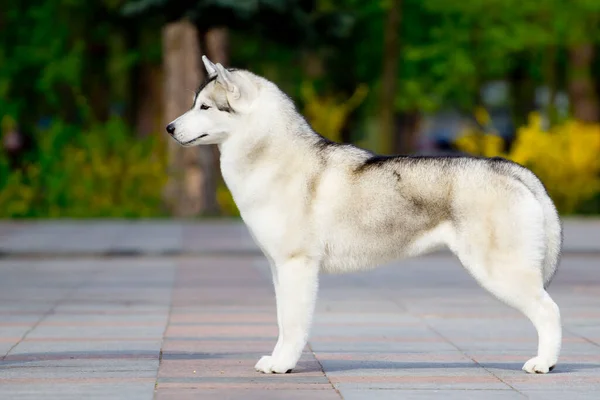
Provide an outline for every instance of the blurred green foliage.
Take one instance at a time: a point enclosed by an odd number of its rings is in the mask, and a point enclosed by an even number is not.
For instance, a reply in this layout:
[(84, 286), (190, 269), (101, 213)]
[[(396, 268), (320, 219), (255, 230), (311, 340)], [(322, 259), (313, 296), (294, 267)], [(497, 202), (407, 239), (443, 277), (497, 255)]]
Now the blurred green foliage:
[(96, 125), (83, 132), (78, 127), (57, 122), (39, 135), (39, 151), (34, 160), (16, 171), (11, 171), (6, 156), (0, 156), (0, 211), (0, 218), (47, 217), (53, 218), (62, 217), (76, 218), (89, 217), (118, 217), (123, 218), (164, 216), (161, 211), (162, 189), (166, 181), (166, 155), (159, 137), (153, 136), (144, 139), (132, 140), (130, 130), (121, 119), (111, 118), (105, 123)]
[[(335, 108), (353, 97), (358, 88), (364, 88), (360, 103), (342, 116), (315, 115), (311, 118), (317, 126), (334, 126), (336, 140), (353, 141), (374, 149), (379, 141), (377, 119), (382, 81), (384, 21), (394, 0), (93, 0), (85, 2), (73, 0), (3, 0), (0, 15), (0, 118), (9, 117), (28, 141), (15, 166), (6, 152), (0, 154), (0, 217), (81, 216), (138, 216), (163, 215), (159, 198), (165, 176), (163, 144), (153, 138), (140, 138), (135, 129), (144, 93), (140, 92), (141, 71), (149, 67), (161, 67), (161, 28), (169, 22), (184, 18), (192, 19), (202, 34), (211, 28), (224, 26), (230, 29), (230, 64), (252, 70), (277, 82), (309, 114), (323, 101)], [(516, 127), (526, 124), (537, 87), (547, 87), (552, 100), (559, 91), (568, 91), (571, 77), (600, 71), (600, 0), (547, 0), (540, 2), (517, 0), (402, 0), (398, 33), (401, 50), (396, 78), (398, 90), (393, 107), (398, 115), (409, 114), (417, 118), (450, 108), (469, 114), (482, 104), (481, 88), (488, 82), (503, 81), (510, 85), (508, 106)], [(589, 43), (597, 53), (587, 72), (572, 66), (571, 49)], [(594, 93), (600, 92), (600, 83), (591, 79)], [(551, 117), (555, 104), (549, 103), (546, 110)], [(306, 95), (309, 84), (312, 95)]]

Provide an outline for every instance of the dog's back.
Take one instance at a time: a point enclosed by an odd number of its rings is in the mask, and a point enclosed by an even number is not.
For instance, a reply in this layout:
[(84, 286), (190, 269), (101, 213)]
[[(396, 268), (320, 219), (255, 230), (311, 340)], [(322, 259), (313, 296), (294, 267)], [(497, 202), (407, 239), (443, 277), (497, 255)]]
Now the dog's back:
[(316, 298), (319, 272), (347, 272), (373, 267), (395, 259), (422, 254), (445, 244), (480, 284), (499, 299), (524, 313), (537, 328), (539, 339), (538, 354), (522, 366), (528, 372), (549, 372), (557, 362), (561, 343), (560, 312), (545, 289), (555, 272), (561, 245), (561, 227), (554, 205), (535, 175), (522, 167), (504, 160), (466, 157), (381, 157), (351, 145), (334, 144), (315, 133), (288, 97), (272, 83), (245, 71), (228, 70), (203, 58), (211, 80), (198, 92), (191, 110), (167, 126), (167, 130), (181, 145), (218, 144), (221, 149), (221, 171), (246, 224), (271, 264), (277, 301), (280, 337), (273, 353), (262, 358), (256, 365), (258, 371), (283, 373), (295, 367), (305, 345)]

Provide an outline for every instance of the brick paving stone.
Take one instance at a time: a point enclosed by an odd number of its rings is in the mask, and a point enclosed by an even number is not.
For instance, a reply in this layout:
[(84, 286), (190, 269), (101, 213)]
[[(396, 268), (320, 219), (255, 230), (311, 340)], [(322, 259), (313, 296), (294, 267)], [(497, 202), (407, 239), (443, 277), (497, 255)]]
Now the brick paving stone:
[(30, 382), (24, 383), (0, 381), (0, 398), (5, 399), (34, 400), (44, 399), (45, 400), (79, 400), (83, 399), (98, 400), (104, 399), (119, 400), (145, 400), (152, 399), (154, 389), (152, 385), (154, 379), (146, 379), (143, 381), (132, 381), (125, 379), (100, 380), (99, 382), (82, 382), (77, 380), (53, 382)]
[(344, 399), (345, 400), (358, 400), (362, 399), (377, 400), (398, 400), (396, 399), (409, 400), (442, 399), (447, 400), (478, 400), (482, 399), (489, 400), (521, 400), (525, 397), (515, 391), (501, 390), (439, 390), (435, 389), (423, 390), (414, 390), (410, 389), (402, 390), (358, 389), (344, 386), (339, 389)]
[(574, 400), (598, 400), (598, 392), (591, 391), (587, 390), (579, 390), (576, 388), (569, 388), (568, 393), (563, 392), (565, 391), (549, 390), (521, 390), (521, 393), (527, 398), (531, 400), (563, 400), (566, 398)]
[(17, 378), (24, 379), (37, 379), (42, 380), (68, 378), (78, 379), (97, 378), (155, 378), (159, 360), (139, 358), (132, 359), (114, 358), (94, 358), (84, 357), (76, 358), (74, 354), (67, 359), (52, 359), (25, 361), (12, 357), (6, 360), (0, 371), (0, 381)]
[[(94, 221), (79, 220), (81, 221), (32, 221), (26, 222), (0, 221), (0, 253), (21, 254), (81, 254), (90, 253), (101, 254), (111, 252), (131, 252), (145, 254), (173, 254), (184, 253), (195, 254), (213, 252), (223, 253), (258, 254), (259, 250), (243, 224), (234, 220), (218, 220), (197, 222), (172, 220), (142, 221), (92, 220)], [(564, 220), (565, 242), (565, 249), (572, 252), (600, 253), (600, 244), (597, 239), (600, 228), (600, 220), (568, 218)]]
[[(80, 221), (53, 224), (35, 223), (8, 225), (0, 223), (0, 252), (36, 253), (115, 252), (164, 255), (143, 257), (0, 259), (0, 353), (5, 356), (0, 362), (0, 399), (188, 399), (439, 399), (563, 399), (597, 399), (600, 385), (600, 257), (600, 222), (569, 222), (566, 231), (567, 250), (558, 273), (549, 290), (561, 308), (565, 331), (562, 355), (554, 372), (547, 375), (527, 375), (520, 368), (536, 352), (536, 332), (525, 317), (486, 294), (462, 268), (456, 260), (443, 254), (408, 260), (368, 272), (322, 277), (313, 330), (297, 369), (289, 375), (266, 375), (255, 372), (253, 366), (262, 355), (271, 353), (277, 339), (275, 302), (268, 264), (257, 251), (244, 226), (227, 220), (201, 224), (172, 221), (108, 221), (96, 223)], [(196, 255), (171, 259), (168, 255), (184, 251)], [(591, 251), (591, 255), (577, 255), (568, 251)]]
[(441, 374), (433, 375), (426, 370), (417, 375), (413, 376), (401, 376), (400, 374), (392, 376), (370, 376), (334, 377), (330, 380), (337, 388), (346, 387), (377, 389), (393, 389), (397, 390), (414, 389), (452, 389), (471, 390), (492, 389), (496, 390), (509, 389), (509, 386), (504, 382), (491, 374), (477, 376), (473, 374), (458, 376), (443, 372)]
[[(174, 398), (182, 390), (195, 390), (196, 395), (201, 398), (212, 396), (216, 398), (245, 394), (253, 396), (263, 388), (284, 395), (294, 388), (303, 388), (302, 392), (310, 391), (311, 399), (316, 386), (319, 392), (328, 391), (332, 393), (320, 398), (339, 398), (311, 351), (306, 349), (294, 374), (278, 375), (264, 375), (254, 371), (254, 365), (262, 355), (270, 353), (277, 339), (277, 325), (274, 310), (274, 300), (270, 283), (266, 276), (235, 258), (208, 258), (197, 261), (187, 261), (180, 264), (174, 288), (170, 321), (166, 331), (162, 359), (157, 382), (158, 398)], [(270, 305), (268, 312), (261, 312), (264, 304)]]
[[(322, 389), (277, 389), (273, 390), (247, 389), (234, 388), (230, 390), (224, 389), (202, 389), (202, 398), (208, 399), (231, 400), (284, 400), (340, 400), (339, 395), (327, 386)], [(180, 389), (170, 389), (164, 390), (159, 388), (157, 391), (156, 400), (199, 400), (198, 388)]]
[[(161, 344), (168, 317), (174, 268), (172, 261), (148, 261), (145, 269), (142, 261), (127, 263), (117, 259), (109, 260), (63, 260), (0, 261), (1, 287), (4, 298), (12, 299), (12, 303), (3, 303), (0, 316), (9, 316), (0, 327), (0, 339), (9, 339), (13, 336), (18, 336), (4, 352), (0, 365), (0, 398), (27, 398), (78, 399), (82, 398), (145, 399), (152, 398), (159, 362)], [(135, 287), (136, 274), (141, 276), (138, 280), (146, 285), (143, 296)], [(144, 273), (157, 274), (163, 281), (144, 277)], [(117, 275), (118, 279), (107, 277), (111, 273)], [(145, 295), (154, 291), (156, 295)], [(38, 302), (45, 302), (42, 308)]]
[(6, 363), (12, 359), (37, 360), (42, 359), (56, 359), (103, 358), (124, 359), (151, 358), (159, 359), (162, 342), (161, 339), (142, 340), (138, 339), (134, 340), (124, 340), (119, 338), (116, 340), (108, 340), (104, 339), (98, 340), (81, 339), (77, 340), (71, 338), (64, 340), (59, 339), (50, 341), (48, 340), (34, 340), (27, 338), (19, 343), (4, 360)]

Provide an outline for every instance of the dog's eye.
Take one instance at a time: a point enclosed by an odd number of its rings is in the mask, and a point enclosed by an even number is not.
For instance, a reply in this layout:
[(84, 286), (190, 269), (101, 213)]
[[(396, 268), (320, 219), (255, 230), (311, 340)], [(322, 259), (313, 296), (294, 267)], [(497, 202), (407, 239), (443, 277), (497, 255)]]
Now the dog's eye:
[(206, 110), (210, 108), (208, 105), (204, 104), (203, 103), (200, 107), (201, 110)]

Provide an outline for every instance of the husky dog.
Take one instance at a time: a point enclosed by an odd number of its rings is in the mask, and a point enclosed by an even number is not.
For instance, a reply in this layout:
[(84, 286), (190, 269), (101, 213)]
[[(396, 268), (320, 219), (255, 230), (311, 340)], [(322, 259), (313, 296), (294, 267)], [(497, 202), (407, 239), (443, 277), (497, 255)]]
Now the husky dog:
[(165, 130), (182, 146), (217, 144), (219, 148), (222, 175), (250, 232), (270, 263), (276, 297), (279, 337), (272, 354), (264, 356), (255, 365), (255, 370), (267, 373), (287, 373), (295, 367), (307, 342), (317, 295), (319, 273), (338, 273), (364, 270), (398, 259), (420, 255), (442, 246), (449, 248), (478, 283), (502, 301), (520, 311), (529, 318), (537, 330), (539, 341), (537, 355), (524, 364), (523, 369), (530, 373), (547, 373), (556, 365), (560, 351), (562, 332), (559, 308), (546, 291), (557, 269), (562, 245), (562, 226), (556, 210), (543, 185), (531, 171), (515, 163), (500, 158), (380, 156), (351, 145), (332, 142), (314, 132), (289, 97), (273, 83), (246, 70), (227, 69), (202, 57), (209, 78), (197, 91), (191, 109), (169, 124)]

